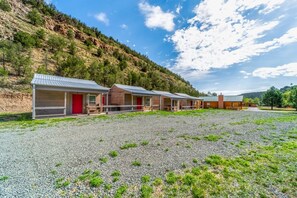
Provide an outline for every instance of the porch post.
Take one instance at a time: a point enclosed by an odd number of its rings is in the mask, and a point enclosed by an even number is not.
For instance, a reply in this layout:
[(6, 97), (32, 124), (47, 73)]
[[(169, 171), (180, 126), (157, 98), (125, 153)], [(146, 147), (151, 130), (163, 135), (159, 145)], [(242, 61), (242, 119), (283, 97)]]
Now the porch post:
[(133, 103), (133, 94), (131, 94), (131, 99), (132, 111), (134, 110)]
[(150, 110), (152, 110), (152, 96), (150, 96)]
[(103, 94), (101, 92), (100, 97), (100, 113), (102, 113), (103, 109)]
[(36, 96), (35, 89), (35, 85), (33, 85), (32, 100), (32, 119), (35, 119), (36, 115), (35, 108), (35, 94)]
[(144, 96), (142, 96), (142, 110), (144, 110)]
[(159, 99), (159, 110), (161, 110), (162, 101), (161, 96), (160, 94)]
[[(107, 93), (106, 96), (107, 94), (106, 101), (107, 107), (108, 105), (108, 95), (109, 95), (107, 91)], [(108, 107), (106, 109), (106, 114), (108, 114)]]
[(64, 95), (64, 114), (66, 117), (66, 113), (67, 101), (67, 92), (65, 92)]
[(170, 103), (171, 101), (170, 105), (170, 109), (172, 112), (172, 98), (170, 98)]

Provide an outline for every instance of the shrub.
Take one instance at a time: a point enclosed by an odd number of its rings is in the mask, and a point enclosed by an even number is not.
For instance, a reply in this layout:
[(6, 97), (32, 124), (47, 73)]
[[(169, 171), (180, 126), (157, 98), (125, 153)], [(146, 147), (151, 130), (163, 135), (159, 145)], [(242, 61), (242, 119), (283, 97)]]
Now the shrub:
[(111, 176), (116, 177), (122, 176), (121, 175), (121, 174), (119, 170), (114, 170), (116, 171), (112, 172)]
[(48, 44), (52, 51), (63, 51), (64, 47), (66, 44), (66, 42), (62, 37), (58, 36), (50, 36), (47, 43), (48, 43)]
[(114, 196), (116, 198), (121, 198), (123, 194), (127, 191), (128, 186), (127, 185), (123, 185), (119, 187), (116, 192)]
[(28, 33), (22, 31), (18, 31), (14, 36), (14, 42), (19, 43), (24, 47), (32, 47), (36, 45), (36, 39)]
[(103, 53), (102, 49), (100, 48), (98, 48), (96, 54), (98, 57), (102, 57)]
[(45, 30), (44, 29), (41, 29), (37, 30), (35, 34), (36, 38), (43, 40), (45, 39)]
[(164, 181), (160, 178), (156, 178), (153, 182), (153, 185), (156, 186), (160, 186), (163, 182)]
[(11, 11), (11, 7), (9, 3), (8, 4), (7, 0), (0, 0), (0, 9), (4, 11), (9, 12)]
[(33, 10), (29, 12), (27, 16), (31, 23), (32, 24), (38, 26), (42, 25), (44, 24), (44, 20), (41, 15), (38, 11), (37, 9), (33, 9)]
[(175, 184), (173, 183), (177, 182), (178, 178), (174, 172), (169, 172), (166, 176), (166, 182), (169, 184)]
[(75, 55), (77, 50), (76, 47), (75, 43), (73, 42), (72, 41), (68, 47), (69, 52), (71, 55)]
[(67, 38), (71, 40), (74, 39), (74, 34), (73, 30), (69, 29), (68, 28), (67, 34)]

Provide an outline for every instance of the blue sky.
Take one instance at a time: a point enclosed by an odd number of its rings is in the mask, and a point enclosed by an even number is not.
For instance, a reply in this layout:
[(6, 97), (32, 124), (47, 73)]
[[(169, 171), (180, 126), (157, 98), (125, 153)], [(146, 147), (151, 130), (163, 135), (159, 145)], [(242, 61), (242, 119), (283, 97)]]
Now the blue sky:
[(189, 81), (200, 91), (208, 91), (226, 94), (238, 94), (247, 92), (267, 90), (272, 85), (280, 88), (291, 83), (297, 84), (297, 0), (209, 0), (205, 1), (193, 0), (189, 1), (183, 0), (166, 0), (162, 1), (152, 0), (115, 0), (111, 1), (103, 0), (74, 0), (70, 1), (56, 0), (50, 0), (59, 10), (76, 18), (91, 26), (96, 27), (103, 33), (114, 38), (141, 53), (146, 55), (155, 62), (170, 69)]

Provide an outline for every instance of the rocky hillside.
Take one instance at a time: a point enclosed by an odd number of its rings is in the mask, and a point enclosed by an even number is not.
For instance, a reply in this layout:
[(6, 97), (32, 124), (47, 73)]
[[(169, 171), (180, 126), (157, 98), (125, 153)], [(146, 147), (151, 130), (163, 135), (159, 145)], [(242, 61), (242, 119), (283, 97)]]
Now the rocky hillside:
[(184, 92), (196, 96), (200, 93), (193, 88), (189, 82), (165, 68), (154, 63), (145, 56), (138, 53), (121, 43), (110, 37), (105, 36), (96, 28), (90, 28), (78, 20), (57, 11), (53, 5), (48, 5), (42, 0), (0, 0), (0, 55), (1, 59), (0, 68), (0, 87), (9, 90), (17, 90), (21, 92), (30, 92), (30, 82), (34, 72), (95, 80), (99, 84), (110, 87), (115, 83), (142, 86), (148, 89), (167, 90), (173, 92)]

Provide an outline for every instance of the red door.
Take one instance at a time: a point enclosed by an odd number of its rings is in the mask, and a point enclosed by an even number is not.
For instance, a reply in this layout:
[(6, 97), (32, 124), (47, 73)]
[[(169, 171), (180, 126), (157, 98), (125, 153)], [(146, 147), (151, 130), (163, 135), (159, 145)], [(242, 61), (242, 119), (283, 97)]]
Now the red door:
[(83, 111), (83, 95), (79, 94), (73, 94), (72, 97), (72, 114), (81, 114)]
[(102, 96), (102, 105), (105, 105), (105, 96)]
[(137, 100), (137, 110), (138, 110), (142, 109), (141, 104), (142, 106), (142, 98), (138, 97)]

